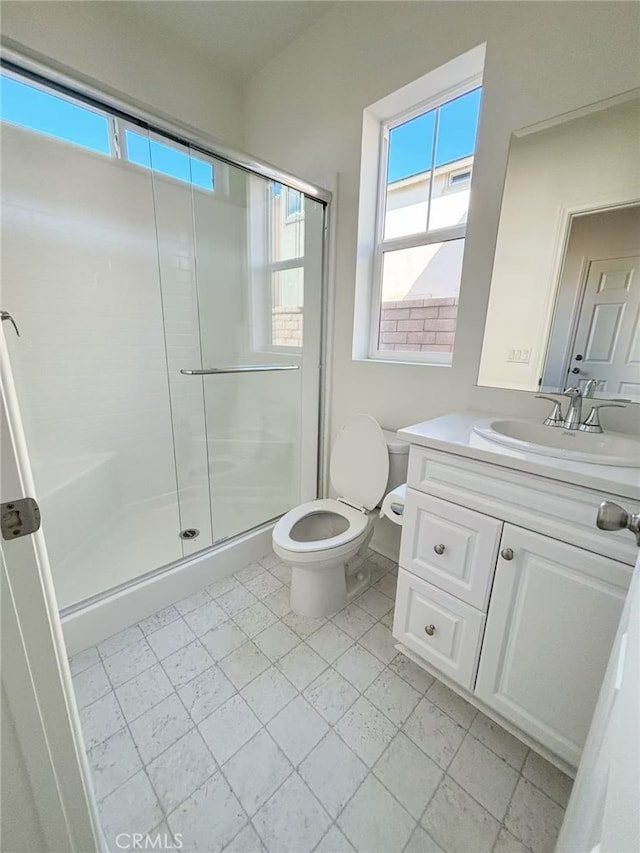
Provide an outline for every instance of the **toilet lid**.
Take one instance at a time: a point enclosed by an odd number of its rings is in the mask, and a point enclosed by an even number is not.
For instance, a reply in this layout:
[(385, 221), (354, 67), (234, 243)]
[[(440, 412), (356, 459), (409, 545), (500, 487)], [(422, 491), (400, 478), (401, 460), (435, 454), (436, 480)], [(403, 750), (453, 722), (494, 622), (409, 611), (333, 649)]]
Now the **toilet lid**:
[(331, 483), (338, 495), (353, 504), (370, 510), (374, 508), (383, 496), (388, 481), (389, 469), (389, 459), (387, 445), (381, 428), (375, 419), (369, 415), (359, 414), (342, 427), (335, 441), (331, 455), (330, 471)]

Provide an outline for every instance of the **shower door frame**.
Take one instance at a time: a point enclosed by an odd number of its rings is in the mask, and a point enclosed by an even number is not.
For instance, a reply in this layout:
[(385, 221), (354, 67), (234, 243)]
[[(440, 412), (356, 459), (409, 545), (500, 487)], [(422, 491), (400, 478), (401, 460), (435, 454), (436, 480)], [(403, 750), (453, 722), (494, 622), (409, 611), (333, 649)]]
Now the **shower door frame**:
[(12, 40), (3, 38), (0, 47), (0, 61), (9, 69), (95, 106), (99, 109), (107, 108), (120, 117), (162, 134), (177, 142), (190, 145), (195, 149), (247, 171), (288, 186), (315, 200), (328, 204), (333, 200), (331, 191), (298, 177), (275, 166), (231, 147), (191, 125), (177, 121), (158, 111), (152, 111), (141, 102), (124, 96), (90, 78), (25, 48)]
[[(30, 50), (10, 39), (3, 38), (0, 45), (0, 63), (3, 69), (20, 75), (25, 79), (103, 110), (108, 110), (118, 119), (167, 137), (170, 141), (191, 146), (194, 150), (247, 172), (284, 185), (298, 191), (313, 201), (322, 203), (324, 209), (320, 309), (320, 341), (318, 359), (315, 497), (323, 496), (328, 486), (328, 439), (329, 429), (327, 360), (330, 294), (330, 272), (333, 262), (333, 247), (329, 245), (333, 237), (332, 191), (300, 178), (269, 163), (232, 148), (192, 126), (175, 120), (163, 113), (151, 110), (143, 103), (127, 97), (49, 58)], [(67, 607), (61, 611), (62, 618), (75, 613), (112, 595), (174, 568), (191, 559), (200, 557), (272, 525), (275, 519), (271, 519), (231, 537), (217, 541), (197, 552), (156, 568), (132, 579)]]

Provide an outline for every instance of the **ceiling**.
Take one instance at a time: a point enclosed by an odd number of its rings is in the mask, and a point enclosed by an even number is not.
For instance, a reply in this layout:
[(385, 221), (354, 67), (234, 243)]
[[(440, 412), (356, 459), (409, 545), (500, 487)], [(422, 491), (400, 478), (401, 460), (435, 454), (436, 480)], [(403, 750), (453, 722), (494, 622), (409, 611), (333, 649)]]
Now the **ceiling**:
[(147, 20), (153, 19), (156, 24), (192, 46), (200, 53), (207, 53), (216, 65), (238, 80), (245, 80), (260, 69), (334, 5), (330, 0), (154, 0), (134, 0), (129, 5), (135, 14)]

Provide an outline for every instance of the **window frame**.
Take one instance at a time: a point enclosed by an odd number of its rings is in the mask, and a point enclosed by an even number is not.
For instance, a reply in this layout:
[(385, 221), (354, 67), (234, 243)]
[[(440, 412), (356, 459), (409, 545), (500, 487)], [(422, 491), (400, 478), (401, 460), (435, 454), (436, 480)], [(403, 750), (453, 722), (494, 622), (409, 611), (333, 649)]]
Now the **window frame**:
[[(424, 364), (435, 366), (451, 366), (454, 353), (380, 350), (379, 345), (379, 329), (382, 307), (382, 284), (384, 256), (387, 252), (417, 247), (459, 239), (466, 239), (467, 221), (463, 224), (394, 238), (384, 239), (390, 132), (395, 128), (482, 87), (484, 78), (481, 72), (436, 94), (380, 122), (375, 224), (375, 234), (373, 244), (372, 278), (370, 292), (368, 349), (367, 358), (371, 360)], [(432, 164), (432, 174), (429, 191), (429, 203), (430, 207), (435, 164)], [(471, 187), (473, 180), (473, 169), (468, 186)]]
[[(150, 174), (153, 180), (163, 179), (175, 184), (187, 187), (193, 192), (198, 192), (209, 196), (215, 194), (220, 195), (220, 189), (218, 185), (220, 179), (219, 172), (213, 159), (198, 151), (197, 156), (183, 144), (168, 137), (119, 117), (112, 117), (113, 127), (112, 135), (115, 157), (136, 170), (142, 170)], [(151, 162), (149, 166), (141, 164), (129, 158), (127, 139), (127, 131), (132, 132), (151, 143), (152, 141), (176, 151), (181, 154), (203, 162), (210, 166), (212, 171), (212, 189), (207, 188), (193, 182), (191, 173), (189, 181), (183, 179), (159, 170), (153, 166), (150, 153)]]

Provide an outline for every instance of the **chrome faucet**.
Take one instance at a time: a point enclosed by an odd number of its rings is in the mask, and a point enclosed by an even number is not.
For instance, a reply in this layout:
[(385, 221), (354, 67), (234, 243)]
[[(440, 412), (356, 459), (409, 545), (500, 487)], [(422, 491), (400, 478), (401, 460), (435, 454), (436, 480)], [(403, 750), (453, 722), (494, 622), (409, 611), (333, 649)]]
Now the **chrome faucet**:
[(563, 396), (569, 397), (569, 406), (563, 420), (562, 425), (564, 429), (571, 430), (578, 430), (581, 424), (582, 414), (582, 393), (579, 387), (570, 387), (563, 392)]
[(603, 432), (598, 416), (600, 408), (611, 407), (625, 407), (620, 401), (616, 400), (593, 405), (588, 417), (582, 423), (582, 402), (584, 398), (580, 389), (576, 387), (569, 387), (561, 394), (570, 398), (569, 406), (565, 415), (563, 415), (561, 403), (553, 397), (542, 395), (535, 395), (539, 399), (546, 399), (554, 404), (553, 412), (543, 421), (544, 425), (563, 428), (569, 430), (579, 430), (590, 433), (599, 433)]

